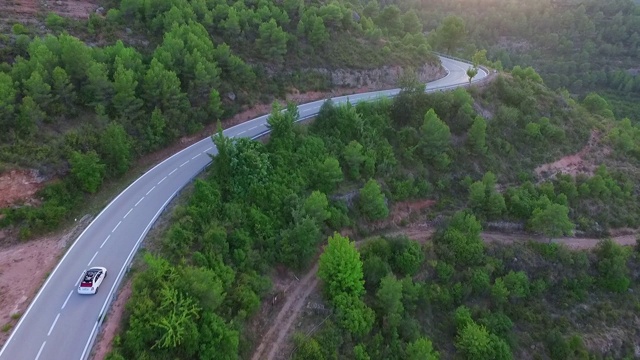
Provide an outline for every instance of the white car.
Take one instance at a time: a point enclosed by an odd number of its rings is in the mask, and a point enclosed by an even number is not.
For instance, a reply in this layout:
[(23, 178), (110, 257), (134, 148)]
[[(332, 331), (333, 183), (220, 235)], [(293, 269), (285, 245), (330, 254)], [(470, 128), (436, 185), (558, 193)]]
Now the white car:
[(84, 272), (80, 283), (78, 287), (78, 294), (93, 294), (97, 293), (99, 287), (103, 281), (106, 276), (107, 272), (106, 268), (102, 267), (92, 267)]

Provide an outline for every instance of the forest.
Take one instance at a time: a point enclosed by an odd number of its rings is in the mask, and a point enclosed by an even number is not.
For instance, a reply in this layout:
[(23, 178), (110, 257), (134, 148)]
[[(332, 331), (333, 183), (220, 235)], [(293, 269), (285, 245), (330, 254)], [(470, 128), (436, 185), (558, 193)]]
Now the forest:
[[(219, 150), (209, 171), (195, 182), (187, 199), (173, 210), (171, 224), (139, 262), (123, 328), (108, 359), (153, 358), (248, 359), (255, 335), (246, 331), (264, 299), (270, 298), (270, 269), (279, 264), (302, 271), (308, 269), (320, 251), (318, 275), (331, 316), (313, 336), (297, 335), (293, 359), (507, 359), (529, 357), (560, 359), (595, 359), (633, 357), (637, 323), (640, 252), (605, 239), (592, 251), (572, 251), (554, 242), (518, 242), (511, 245), (487, 245), (479, 238), (484, 225), (499, 220), (523, 225), (525, 230), (552, 238), (576, 232), (606, 237), (610, 228), (638, 227), (638, 181), (629, 168), (637, 170), (638, 158), (632, 158), (623, 166), (617, 160), (629, 157), (619, 134), (628, 133), (617, 124), (605, 100), (593, 94), (582, 104), (572, 101), (567, 92), (557, 93), (546, 88), (532, 68), (500, 76), (486, 88), (427, 94), (421, 88), (407, 88), (394, 100), (342, 105), (325, 104), (317, 118), (308, 125), (296, 124), (297, 110), (291, 103), (284, 112), (276, 105), (268, 121), (272, 131), (267, 142), (225, 138), (220, 132), (212, 137)], [(392, 203), (418, 198), (436, 199), (437, 205), (421, 217), (442, 217), (432, 242), (421, 243), (402, 236), (375, 235), (373, 224), (388, 217)], [(614, 149), (592, 175), (571, 176), (561, 174), (538, 182), (533, 167), (579, 149), (587, 143), (592, 128), (608, 129), (607, 143)], [(614, 347), (600, 351), (596, 345), (608, 327), (623, 329)], [(479, 104), (494, 115), (490, 118), (481, 117), (473, 108)], [(352, 229), (354, 240), (338, 233), (346, 228)], [(363, 242), (358, 248), (352, 240)]]
[[(263, 304), (274, 296), (271, 275), (277, 266), (303, 274), (317, 263), (323, 301), (330, 314), (315, 332), (295, 334), (293, 359), (615, 359), (637, 357), (640, 247), (623, 247), (609, 239), (615, 230), (639, 227), (640, 132), (637, 99), (640, 88), (638, 69), (640, 10), (631, 0), (536, 1), (504, 0), (407, 1), (123, 0), (113, 2), (103, 15), (91, 14), (87, 20), (71, 20), (52, 13), (44, 14), (41, 27), (15, 22), (0, 40), (0, 169), (36, 168), (52, 180), (38, 195), (39, 202), (0, 209), (0, 228), (17, 228), (23, 241), (57, 229), (83, 209), (86, 200), (99, 195), (106, 183), (127, 177), (137, 159), (171, 145), (258, 103), (273, 103), (268, 140), (229, 139), (220, 131), (211, 136), (219, 152), (209, 169), (197, 179), (172, 209), (170, 225), (140, 252), (132, 278), (132, 293), (109, 359), (250, 359), (258, 336), (250, 329)], [(277, 105), (293, 87), (301, 92), (331, 90), (330, 78), (309, 68), (372, 69), (395, 64), (407, 69), (438, 62), (433, 50), (460, 56), (501, 71), (489, 85), (426, 95), (423, 85), (408, 81), (397, 98), (353, 105), (325, 104), (314, 121), (299, 125), (296, 104)], [(426, 198), (436, 203), (413, 220), (432, 224), (436, 233), (426, 242), (380, 230), (396, 203)], [(594, 168), (576, 174), (539, 174), (535, 168), (579, 151), (594, 141), (599, 148)], [(480, 236), (487, 228), (509, 229), (544, 240), (488, 245)], [(591, 251), (572, 251), (553, 239), (575, 235), (604, 239)]]

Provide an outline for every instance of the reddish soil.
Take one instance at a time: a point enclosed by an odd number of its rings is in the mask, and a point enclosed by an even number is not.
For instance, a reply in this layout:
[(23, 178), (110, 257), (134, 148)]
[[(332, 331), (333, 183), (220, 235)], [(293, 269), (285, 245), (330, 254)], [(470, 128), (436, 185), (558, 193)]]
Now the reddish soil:
[(23, 170), (10, 170), (10, 171), (0, 174), (0, 208), (4, 208), (19, 202), (33, 200), (32, 196), (45, 185), (43, 179), (39, 177), (37, 171)]
[(131, 294), (132, 288), (132, 281), (127, 281), (119, 291), (116, 300), (112, 303), (104, 321), (101, 332), (98, 338), (91, 357), (94, 360), (103, 360), (111, 350), (113, 338), (120, 332), (120, 327), (126, 304)]
[(100, 7), (101, 1), (97, 0), (5, 0), (0, 3), (0, 19), (10, 24), (17, 22), (27, 23), (36, 21), (39, 14), (45, 14), (48, 12), (54, 12), (62, 16), (79, 19), (87, 19), (91, 13)]
[[(20, 315), (24, 313), (30, 302), (47, 276), (52, 271), (70, 240), (72, 241), (89, 222), (91, 218), (87, 217), (80, 220), (72, 230), (64, 234), (56, 234), (26, 243), (20, 243), (0, 249), (0, 327), (7, 326), (10, 330), (17, 323)], [(0, 336), (0, 347), (7, 339), (11, 331), (1, 331)]]
[(598, 166), (597, 161), (602, 160), (603, 156), (609, 154), (611, 150), (600, 143), (601, 135), (598, 131), (592, 131), (591, 136), (586, 146), (577, 153), (566, 156), (552, 163), (541, 165), (535, 169), (536, 174), (543, 179), (553, 178), (558, 173), (562, 173), (574, 176), (581, 174), (592, 175)]

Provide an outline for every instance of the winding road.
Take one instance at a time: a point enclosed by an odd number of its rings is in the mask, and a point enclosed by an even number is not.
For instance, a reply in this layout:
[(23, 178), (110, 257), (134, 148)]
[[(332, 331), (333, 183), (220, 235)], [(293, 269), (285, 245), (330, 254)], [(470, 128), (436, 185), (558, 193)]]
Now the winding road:
[[(143, 239), (158, 217), (173, 197), (211, 162), (209, 155), (217, 153), (211, 138), (207, 137), (170, 157), (146, 172), (112, 200), (74, 242), (45, 282), (14, 329), (11, 335), (0, 351), (0, 360), (64, 360), (87, 359), (103, 319), (119, 285)], [(441, 56), (442, 65), (447, 71), (447, 76), (427, 84), (427, 92), (444, 90), (469, 84), (466, 70), (472, 65)], [(79, 295), (76, 290), (82, 271), (91, 266), (105, 266), (108, 270), (108, 275), (97, 294), (91, 296)], [(267, 133), (267, 114), (235, 126), (224, 131), (225, 136), (256, 138)], [(399, 89), (393, 89), (331, 98), (334, 103), (366, 101), (381, 97), (393, 97), (399, 93)], [(311, 118), (318, 113), (325, 100), (320, 100), (298, 106), (300, 120)], [(473, 82), (478, 81), (489, 75), (486, 70), (480, 69)]]

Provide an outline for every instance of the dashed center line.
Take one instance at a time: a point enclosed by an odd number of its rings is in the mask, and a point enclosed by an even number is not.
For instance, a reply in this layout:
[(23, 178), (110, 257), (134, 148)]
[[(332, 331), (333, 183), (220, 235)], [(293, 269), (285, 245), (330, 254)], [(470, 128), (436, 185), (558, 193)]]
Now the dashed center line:
[(259, 126), (255, 126), (251, 128), (248, 130), (253, 130), (257, 128)]
[(240, 135), (245, 133), (247, 131), (243, 131), (241, 132), (240, 132), (236, 135)]
[(116, 230), (122, 222), (123, 221), (119, 221), (117, 225), (116, 225), (112, 231), (112, 233), (116, 231)]
[(50, 335), (56, 324), (60, 316), (60, 313), (58, 313), (48, 332), (47, 335), (48, 336)]
[(61, 308), (62, 311), (66, 306), (67, 303), (70, 298), (70, 297), (73, 293), (73, 290), (72, 290), (67, 297)]
[(178, 169), (177, 168), (173, 170), (169, 173), (169, 176), (176, 172)]
[(198, 154), (193, 157), (192, 156), (192, 160), (195, 159), (201, 155), (201, 153)]
[(167, 177), (166, 176), (158, 182), (158, 185), (160, 185)]
[(188, 159), (187, 161), (180, 165), (180, 167), (182, 167), (190, 162), (189, 161)]
[(154, 186), (145, 194), (148, 195), (155, 189), (155, 186)]
[(87, 266), (91, 266), (90, 265), (98, 254), (98, 251), (96, 251), (96, 252), (87, 265)]
[(109, 239), (111, 235), (110, 233), (103, 242), (100, 247), (100, 249), (106, 244)]
[(123, 218), (124, 219), (132, 212), (133, 208), (131, 208), (125, 215)]
[(138, 202), (133, 206), (136, 207), (144, 198), (143, 196), (142, 198), (138, 200)]
[(79, 286), (78, 285), (84, 274), (84, 271), (83, 271), (77, 281), (75, 285), (75, 286)]
[(46, 343), (46, 341), (44, 341), (39, 350), (36, 356), (35, 360), (38, 360), (41, 354)]
[(204, 150), (206, 152), (212, 149), (214, 147), (210, 147)]

